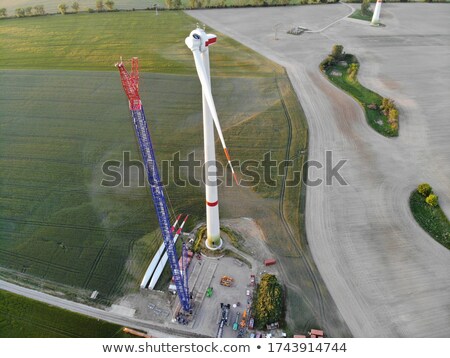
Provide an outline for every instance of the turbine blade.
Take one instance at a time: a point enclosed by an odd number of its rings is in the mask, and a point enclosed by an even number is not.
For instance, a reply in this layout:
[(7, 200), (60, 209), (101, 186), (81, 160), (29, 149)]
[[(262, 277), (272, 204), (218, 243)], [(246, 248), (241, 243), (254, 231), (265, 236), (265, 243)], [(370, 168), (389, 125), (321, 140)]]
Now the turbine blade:
[(175, 223), (173, 224), (171, 228), (171, 232), (173, 232), (175, 229), (178, 223), (178, 222), (180, 219), (182, 215), (183, 214), (179, 214), (176, 219)]
[(211, 87), (209, 82), (207, 76), (203, 63), (200, 52), (198, 50), (194, 50), (193, 53), (196, 67), (197, 71), (205, 98), (214, 122), (216, 128), (227, 160), (233, 175), (233, 177), (237, 185), (239, 185), (237, 179), (236, 175), (232, 166), (230, 156), (227, 148), (225, 142), (221, 128), (216, 109), (212, 95)]

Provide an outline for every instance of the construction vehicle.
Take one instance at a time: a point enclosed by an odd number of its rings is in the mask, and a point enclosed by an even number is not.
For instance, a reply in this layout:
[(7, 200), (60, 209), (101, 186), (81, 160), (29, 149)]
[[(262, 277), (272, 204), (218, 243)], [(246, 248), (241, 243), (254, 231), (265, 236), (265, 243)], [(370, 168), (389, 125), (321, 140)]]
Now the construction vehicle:
[[(187, 271), (183, 273), (180, 268), (171, 230), (170, 218), (165, 196), (164, 191), (164, 187), (160, 176), (146, 119), (143, 106), (139, 94), (139, 83), (138, 60), (136, 56), (132, 60), (132, 67), (131, 74), (127, 72), (122, 60), (115, 65), (119, 71), (123, 88), (128, 98), (129, 106), (133, 120), (135, 132), (138, 142), (151, 191), (152, 196), (164, 244), (167, 250), (168, 260), (173, 274), (178, 296), (182, 307), (185, 312), (191, 312), (190, 295), (188, 285)], [(187, 247), (183, 243), (182, 252), (182, 257), (187, 257)]]
[(212, 287), (208, 287), (206, 291), (206, 297), (211, 297), (213, 293), (213, 289)]
[(230, 304), (227, 304), (221, 303), (221, 311), (222, 309), (221, 315), (221, 319), (219, 323), (218, 332), (217, 330), (216, 338), (221, 338), (223, 334), (224, 325), (227, 324), (228, 326), (228, 318), (230, 307), (231, 307)]
[(231, 277), (227, 276), (223, 276), (220, 281), (220, 284), (227, 287), (230, 287), (232, 283), (235, 280)]
[(248, 329), (252, 330), (254, 327), (254, 318), (252, 318), (254, 317), (250, 318), (248, 325)]
[(239, 320), (240, 312), (237, 312), (236, 318), (232, 328), (235, 331), (237, 331), (239, 326)]
[(242, 317), (242, 319), (240, 323), (240, 327), (243, 328), (247, 327), (246, 326), (247, 310), (244, 310)]

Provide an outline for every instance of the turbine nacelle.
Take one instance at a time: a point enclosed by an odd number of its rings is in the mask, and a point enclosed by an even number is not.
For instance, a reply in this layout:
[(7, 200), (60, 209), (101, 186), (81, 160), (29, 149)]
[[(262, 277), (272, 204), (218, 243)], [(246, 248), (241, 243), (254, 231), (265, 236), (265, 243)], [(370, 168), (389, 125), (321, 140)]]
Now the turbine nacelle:
[(198, 28), (193, 30), (185, 40), (185, 43), (189, 49), (194, 52), (194, 51), (198, 51), (202, 53), (206, 52), (208, 46), (216, 42), (218, 38), (213, 34), (206, 34), (203, 29)]

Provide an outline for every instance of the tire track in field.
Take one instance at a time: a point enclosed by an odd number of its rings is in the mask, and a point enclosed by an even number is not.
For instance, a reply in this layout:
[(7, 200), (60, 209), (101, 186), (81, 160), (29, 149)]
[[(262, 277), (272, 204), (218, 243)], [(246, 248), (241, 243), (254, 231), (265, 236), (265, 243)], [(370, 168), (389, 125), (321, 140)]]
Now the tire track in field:
[[(314, 272), (308, 259), (298, 243), (295, 235), (286, 219), (284, 211), (284, 204), (286, 187), (286, 183), (288, 166), (285, 166), (282, 180), (278, 211), (283, 225), (287, 232), (293, 246), (299, 255), (306, 268), (309, 277), (313, 285), (319, 309), (319, 323), (324, 324), (325, 320), (325, 312), (322, 294), (321, 293), (318, 280)], [(292, 142), (292, 120), (284, 100), (279, 84), (278, 78), (276, 78), (276, 85), (277, 89), (288, 126), (288, 140), (286, 148), (285, 159), (287, 162), (290, 158), (290, 150)], [(316, 307), (312, 304), (312, 308)]]
[(53, 223), (48, 223), (41, 221), (22, 220), (10, 218), (0, 218), (0, 221), (14, 222), (15, 223), (46, 227), (56, 227), (60, 228), (73, 229), (99, 232), (108, 233), (132, 234), (141, 234), (140, 232), (134, 231), (125, 230), (109, 229), (98, 227), (93, 226), (73, 225), (68, 225)]
[(98, 252), (94, 261), (89, 271), (83, 284), (83, 288), (85, 288), (86, 289), (98, 265), (101, 260), (106, 249), (112, 239), (112, 236), (105, 241), (104, 242), (102, 246)]
[(12, 256), (19, 259), (26, 260), (48, 267), (50, 267), (61, 270), (67, 272), (78, 274), (82, 272), (65, 266), (39, 259), (28, 256), (14, 252), (5, 250), (4, 249), (0, 249), (0, 254), (2, 254), (6, 256)]
[(136, 238), (129, 241), (127, 251), (127, 260), (125, 260), (125, 267), (123, 267), (119, 274), (114, 283), (111, 287), (108, 293), (109, 297), (113, 296), (117, 293), (120, 293), (121, 289), (124, 287), (127, 276), (128, 271), (126, 267), (127, 267), (127, 261), (130, 257), (135, 243), (139, 238)]

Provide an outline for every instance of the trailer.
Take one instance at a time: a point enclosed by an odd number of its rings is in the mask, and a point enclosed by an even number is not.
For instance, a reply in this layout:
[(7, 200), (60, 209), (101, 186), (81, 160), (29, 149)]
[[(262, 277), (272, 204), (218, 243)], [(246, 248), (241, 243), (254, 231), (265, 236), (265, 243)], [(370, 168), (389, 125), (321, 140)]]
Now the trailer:
[(264, 261), (264, 265), (266, 266), (270, 266), (276, 264), (276, 260), (274, 259), (267, 259)]

